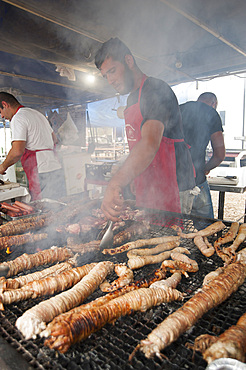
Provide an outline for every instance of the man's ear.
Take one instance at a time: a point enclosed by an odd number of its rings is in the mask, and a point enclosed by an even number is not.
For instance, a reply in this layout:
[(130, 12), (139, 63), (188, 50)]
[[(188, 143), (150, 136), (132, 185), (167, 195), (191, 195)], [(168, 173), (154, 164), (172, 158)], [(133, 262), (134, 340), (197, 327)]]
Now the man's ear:
[(134, 60), (132, 55), (127, 54), (125, 57), (125, 61), (129, 68), (129, 69), (133, 69), (134, 65)]
[(7, 102), (3, 101), (1, 103), (3, 107), (3, 108), (7, 108), (9, 105)]

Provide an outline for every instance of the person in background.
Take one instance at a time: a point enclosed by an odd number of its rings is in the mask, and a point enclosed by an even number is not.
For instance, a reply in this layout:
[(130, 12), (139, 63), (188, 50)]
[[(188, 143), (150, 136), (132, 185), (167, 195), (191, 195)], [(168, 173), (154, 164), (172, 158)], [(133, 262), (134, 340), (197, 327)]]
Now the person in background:
[(56, 137), (48, 121), (44, 115), (33, 109), (22, 106), (14, 96), (6, 92), (0, 92), (0, 113), (2, 117), (10, 121), (12, 136), (12, 146), (5, 160), (0, 165), (0, 174), (4, 174), (8, 167), (12, 166), (20, 159), (28, 180), (31, 200), (35, 200), (45, 198), (58, 199), (66, 194), (64, 174), (62, 167), (54, 151), (54, 146), (56, 143)]
[[(196, 184), (200, 189), (200, 193), (195, 196), (193, 203), (191, 214), (203, 217), (214, 218), (213, 208), (209, 186), (206, 179), (206, 175), (214, 168), (218, 166), (225, 158), (225, 147), (223, 135), (223, 131), (221, 119), (216, 110), (218, 104), (216, 95), (210, 92), (205, 92), (198, 97), (197, 101), (190, 101), (180, 105), (180, 109), (181, 113), (185, 139), (186, 143), (191, 147), (190, 150), (191, 155), (196, 172)], [(212, 151), (213, 149), (212, 156), (206, 163), (206, 151), (209, 141), (211, 141)]]
[(111, 179), (106, 189), (102, 205), (102, 210), (107, 218), (116, 221), (121, 212), (123, 204), (123, 189), (134, 180), (136, 195), (136, 205), (145, 208), (177, 212), (181, 212), (181, 203), (186, 207), (184, 213), (189, 212), (191, 208), (194, 195), (190, 193), (195, 186), (194, 174), (191, 157), (187, 146), (184, 141), (180, 112), (176, 96), (168, 84), (158, 79), (146, 76), (139, 68), (129, 48), (118, 38), (112, 38), (101, 46), (95, 57), (95, 64), (102, 74), (118, 93), (125, 94), (130, 93), (124, 113), (126, 132), (130, 151), (129, 155), (120, 168)]

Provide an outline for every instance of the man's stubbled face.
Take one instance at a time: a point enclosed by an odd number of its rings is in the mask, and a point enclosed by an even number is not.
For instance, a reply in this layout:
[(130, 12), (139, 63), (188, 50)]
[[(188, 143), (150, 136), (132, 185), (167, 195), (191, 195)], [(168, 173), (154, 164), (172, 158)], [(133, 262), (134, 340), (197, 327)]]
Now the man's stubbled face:
[(113, 86), (116, 91), (122, 95), (129, 93), (133, 88), (134, 84), (133, 73), (128, 66), (126, 62), (122, 63), (114, 60), (110, 57), (103, 62), (100, 69), (103, 77), (107, 79), (108, 83)]

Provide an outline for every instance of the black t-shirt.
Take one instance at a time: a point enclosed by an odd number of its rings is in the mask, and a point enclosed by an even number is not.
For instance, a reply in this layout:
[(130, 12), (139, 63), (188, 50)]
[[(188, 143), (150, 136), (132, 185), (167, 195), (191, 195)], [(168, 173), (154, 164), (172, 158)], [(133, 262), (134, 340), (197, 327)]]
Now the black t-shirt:
[(183, 128), (185, 137), (185, 141), (191, 146), (190, 151), (193, 162), (196, 172), (196, 184), (199, 185), (205, 181), (206, 177), (204, 173), (205, 169), (205, 165), (206, 149), (209, 142), (212, 134), (219, 131), (223, 132), (222, 124), (221, 119), (219, 115), (215, 109), (211, 107), (204, 103), (196, 101), (190, 101), (180, 105), (180, 109), (182, 117)]
[[(154, 78), (150, 77), (145, 80), (142, 91), (140, 102), (140, 108), (143, 119), (141, 126), (148, 120), (158, 120), (162, 122), (165, 126), (164, 136), (169, 138), (176, 139), (180, 139), (184, 138), (182, 129), (181, 118), (177, 100), (176, 96), (171, 88), (168, 84), (161, 80)], [(127, 102), (127, 107), (128, 107), (138, 102), (139, 88), (129, 95)]]
[[(158, 120), (163, 122), (165, 128), (163, 136), (173, 139), (183, 139), (184, 137), (181, 120), (181, 117), (177, 99), (173, 91), (169, 85), (163, 81), (149, 76), (144, 83), (142, 90), (140, 102), (140, 108), (143, 119), (141, 126), (148, 120)], [(187, 190), (193, 188), (195, 185), (192, 162), (187, 145), (183, 142), (175, 142), (176, 168), (176, 172), (179, 189), (181, 191)], [(127, 104), (127, 108), (137, 103), (139, 94), (139, 89), (137, 89), (128, 96)]]

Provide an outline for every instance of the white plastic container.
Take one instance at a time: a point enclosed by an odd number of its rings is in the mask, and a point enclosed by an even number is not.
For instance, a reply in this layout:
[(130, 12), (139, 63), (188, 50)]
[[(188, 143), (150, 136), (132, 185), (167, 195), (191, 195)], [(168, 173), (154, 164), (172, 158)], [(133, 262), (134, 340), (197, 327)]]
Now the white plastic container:
[(85, 164), (90, 163), (91, 159), (91, 155), (86, 153), (78, 153), (64, 154), (62, 157), (66, 185), (67, 195), (71, 195), (79, 193), (84, 191), (84, 182), (86, 174), (85, 169)]

